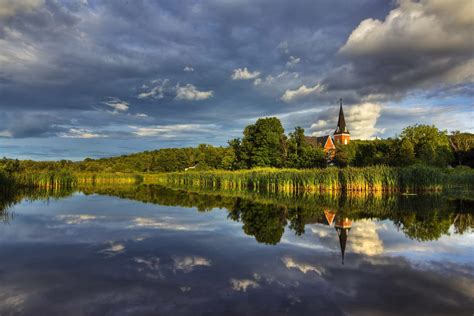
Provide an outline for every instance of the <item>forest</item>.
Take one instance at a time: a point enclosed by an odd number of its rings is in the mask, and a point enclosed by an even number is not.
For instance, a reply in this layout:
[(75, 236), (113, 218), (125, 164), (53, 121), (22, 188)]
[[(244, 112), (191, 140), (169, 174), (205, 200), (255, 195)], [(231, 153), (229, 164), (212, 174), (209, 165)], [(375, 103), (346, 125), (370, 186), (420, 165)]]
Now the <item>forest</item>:
[(5, 175), (19, 173), (67, 172), (78, 173), (117, 173), (170, 172), (183, 171), (189, 168), (193, 170), (238, 170), (259, 167), (290, 168), (302, 169), (323, 168), (333, 165), (340, 167), (363, 167), (381, 165), (396, 167), (404, 167), (417, 164), (436, 167), (461, 166), (474, 167), (474, 134), (458, 132), (448, 133), (430, 125), (421, 125), (407, 126), (398, 137), (385, 139), (363, 140), (353, 140), (347, 145), (339, 145), (332, 157), (324, 152), (322, 148), (308, 144), (305, 140), (305, 131), (300, 127), (286, 135), (282, 125), (277, 117), (259, 119), (244, 129), (242, 138), (231, 139), (226, 147), (219, 147), (203, 144), (196, 147), (159, 149), (115, 157), (95, 159), (89, 158), (74, 162), (69, 160), (51, 161), (43, 161), (21, 160), (4, 158), (0, 160), (0, 172)]

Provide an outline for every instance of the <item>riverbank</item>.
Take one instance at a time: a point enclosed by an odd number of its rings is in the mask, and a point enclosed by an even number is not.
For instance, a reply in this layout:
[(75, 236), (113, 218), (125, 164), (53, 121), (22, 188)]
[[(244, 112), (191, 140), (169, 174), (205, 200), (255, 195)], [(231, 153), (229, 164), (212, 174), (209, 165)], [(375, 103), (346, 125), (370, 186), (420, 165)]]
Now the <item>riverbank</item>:
[(210, 187), (227, 190), (251, 190), (271, 192), (309, 192), (332, 191), (361, 192), (406, 192), (439, 191), (446, 189), (469, 189), (474, 188), (474, 171), (469, 168), (447, 169), (436, 168), (419, 165), (403, 168), (380, 166), (357, 168), (333, 168), (299, 170), (295, 169), (281, 169), (269, 168), (233, 171), (223, 171), (181, 172), (144, 175), (144, 182), (199, 187)]
[(296, 192), (310, 192), (333, 191), (358, 192), (430, 192), (441, 191), (445, 189), (474, 189), (474, 170), (470, 168), (443, 169), (418, 165), (402, 168), (379, 166), (356, 168), (350, 167), (346, 168), (298, 169), (287, 169), (265, 168), (232, 171), (220, 170), (161, 173), (74, 173), (66, 171), (56, 172), (18, 173), (12, 175), (0, 174), (0, 186), (4, 188), (16, 185), (28, 187), (53, 188), (72, 188), (91, 185), (136, 184), (140, 183), (209, 188), (234, 191), (247, 190), (287, 193)]

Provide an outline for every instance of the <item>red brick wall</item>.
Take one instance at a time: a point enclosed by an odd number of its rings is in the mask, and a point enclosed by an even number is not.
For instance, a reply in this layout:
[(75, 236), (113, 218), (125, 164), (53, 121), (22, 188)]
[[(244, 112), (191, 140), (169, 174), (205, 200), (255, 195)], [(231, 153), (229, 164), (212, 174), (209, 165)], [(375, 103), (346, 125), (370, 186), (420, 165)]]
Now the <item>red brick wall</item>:
[[(349, 144), (350, 142), (350, 135), (346, 134), (336, 134), (338, 135), (334, 135), (334, 140), (336, 145), (339, 144)], [(347, 142), (347, 143), (345, 142), (346, 140)]]

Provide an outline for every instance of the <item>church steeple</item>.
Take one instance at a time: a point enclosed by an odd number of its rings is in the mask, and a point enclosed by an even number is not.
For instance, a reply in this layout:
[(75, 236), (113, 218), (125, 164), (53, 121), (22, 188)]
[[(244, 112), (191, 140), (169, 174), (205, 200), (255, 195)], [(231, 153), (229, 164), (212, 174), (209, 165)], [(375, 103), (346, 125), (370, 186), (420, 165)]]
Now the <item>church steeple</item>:
[(340, 100), (340, 108), (339, 113), (338, 124), (334, 134), (343, 134), (341, 133), (349, 134), (349, 132), (346, 126), (344, 114), (342, 104), (342, 97)]
[(342, 144), (346, 145), (350, 143), (350, 134), (348, 129), (347, 128), (344, 115), (342, 104), (342, 99), (340, 99), (340, 105), (338, 123), (337, 127), (334, 133), (334, 142), (337, 144)]
[(338, 220), (335, 225), (335, 228), (338, 234), (339, 239), (340, 243), (341, 252), (342, 260), (342, 264), (344, 264), (344, 258), (348, 234), (350, 230), (352, 225), (352, 221), (347, 218), (343, 218), (343, 219)]

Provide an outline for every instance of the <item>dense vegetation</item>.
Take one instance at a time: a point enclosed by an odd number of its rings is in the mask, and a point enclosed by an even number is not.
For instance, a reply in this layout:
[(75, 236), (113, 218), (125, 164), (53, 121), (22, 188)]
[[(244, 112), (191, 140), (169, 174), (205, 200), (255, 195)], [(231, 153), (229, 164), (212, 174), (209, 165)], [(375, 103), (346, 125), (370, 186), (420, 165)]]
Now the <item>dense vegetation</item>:
[[(337, 147), (335, 154), (325, 153), (322, 148), (306, 143), (304, 129), (298, 127), (286, 136), (280, 121), (276, 118), (262, 118), (245, 128), (242, 139), (232, 139), (227, 147), (216, 147), (202, 144), (195, 148), (171, 148), (101, 159), (87, 159), (76, 162), (66, 160), (42, 162), (27, 160), (22, 161), (3, 158), (0, 162), (0, 187), (11, 186), (13, 182), (27, 186), (70, 187), (82, 184), (113, 183), (134, 183), (142, 181), (142, 174), (190, 171), (185, 174), (175, 174), (168, 176), (167, 181), (184, 182), (217, 182), (219, 186), (258, 187), (281, 191), (308, 190), (328, 190), (337, 189), (357, 191), (376, 190), (435, 190), (454, 185), (455, 180), (462, 186), (472, 186), (472, 173), (469, 167), (474, 167), (474, 134), (456, 132), (450, 135), (433, 126), (417, 125), (405, 128), (399, 137), (393, 139), (355, 140), (349, 144)], [(433, 168), (433, 167), (467, 166), (455, 172)], [(246, 170), (268, 167), (283, 169), (267, 172)], [(191, 171), (223, 170), (218, 172), (198, 174)], [(348, 169), (339, 170), (327, 167), (332, 165)], [(226, 170), (241, 170), (233, 173), (223, 172)]]
[[(324, 211), (331, 211), (341, 217), (347, 217), (354, 221), (367, 218), (389, 219), (410, 238), (421, 240), (433, 240), (452, 233), (461, 234), (474, 228), (474, 222), (472, 213), (473, 201), (469, 196), (438, 194), (407, 196), (384, 194), (345, 194), (340, 192), (317, 194), (283, 194), (224, 191), (217, 191), (205, 188), (177, 189), (153, 185), (126, 186), (105, 185), (101, 186), (87, 186), (80, 189), (86, 194), (98, 194), (114, 196), (150, 203), (173, 206), (195, 207), (200, 211), (210, 211), (215, 208), (225, 208), (230, 219), (241, 222), (245, 233), (254, 237), (259, 242), (270, 244), (279, 243), (286, 225), (297, 235), (303, 234), (307, 224), (324, 223)], [(11, 221), (15, 216), (7, 211), (10, 207), (25, 198), (29, 200), (59, 198), (71, 194), (72, 190), (25, 190), (21, 189), (4, 196), (0, 201), (0, 220)]]
[(319, 169), (287, 169), (265, 168), (236, 171), (211, 171), (166, 173), (144, 176), (145, 183), (161, 183), (167, 185), (179, 185), (197, 187), (210, 187), (235, 191), (252, 189), (256, 191), (277, 192), (317, 192), (324, 191), (369, 192), (392, 192), (399, 191), (404, 192), (437, 191), (449, 188), (460, 188), (465, 189), (474, 188), (474, 170), (467, 168), (458, 168), (450, 170), (418, 165), (407, 167), (398, 167), (376, 166), (359, 168), (355, 167), (349, 167), (340, 169), (335, 167)]

